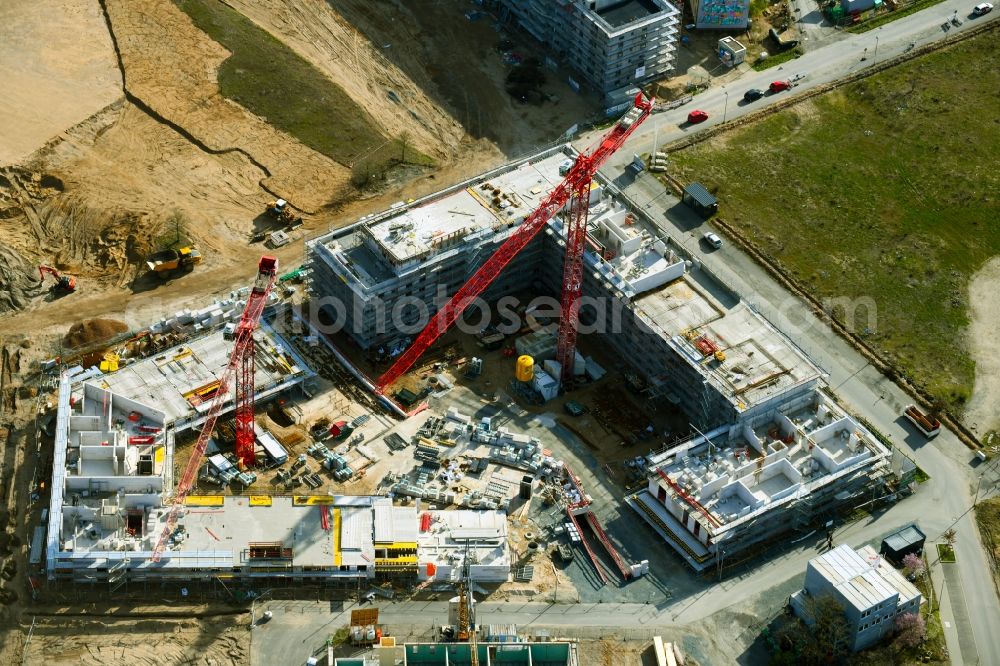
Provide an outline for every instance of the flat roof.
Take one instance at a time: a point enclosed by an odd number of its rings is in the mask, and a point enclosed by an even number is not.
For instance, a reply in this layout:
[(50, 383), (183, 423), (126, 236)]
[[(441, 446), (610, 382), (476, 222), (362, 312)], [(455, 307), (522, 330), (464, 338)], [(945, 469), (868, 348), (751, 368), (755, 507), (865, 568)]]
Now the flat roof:
[(517, 224), (537, 208), (542, 199), (564, 179), (559, 172), (560, 165), (571, 158), (563, 152), (557, 152), (534, 162), (527, 162), (459, 190), (416, 206), (404, 208), (398, 213), (366, 226), (372, 237), (397, 262), (404, 262), (427, 254), (439, 248), (444, 249), (477, 232)]
[(684, 193), (692, 197), (699, 205), (706, 207), (717, 205), (717, 200), (715, 196), (710, 193), (702, 184), (696, 182), (690, 184), (684, 188)]
[(663, 10), (650, 0), (624, 0), (598, 10), (593, 11), (614, 28), (618, 28), (634, 21), (654, 15)]
[[(225, 338), (220, 328), (201, 336), (187, 340), (181, 344), (149, 357), (124, 366), (116, 372), (98, 377), (88, 382), (130, 399), (154, 406), (164, 414), (164, 422), (169, 424), (182, 419), (183, 424), (178, 424), (180, 430), (195, 423), (210, 407), (211, 386), (216, 383), (227, 366), (234, 342)], [(312, 371), (297, 354), (273, 329), (263, 323), (255, 334), (257, 358), (255, 380), (255, 388), (259, 398), (263, 392), (276, 387), (286, 387), (289, 382), (296, 383), (312, 375)], [(205, 399), (198, 395), (202, 391)]]
[(508, 565), (510, 561), (507, 545), (507, 514), (500, 510), (461, 510), (431, 511), (432, 520), (430, 529), (418, 535), (421, 562), (454, 563), (457, 568), (463, 560), (467, 542), (470, 556), (475, 564), (488, 566), (493, 565)]
[(882, 542), (894, 551), (900, 551), (914, 544), (923, 543), (927, 536), (915, 525), (909, 525), (885, 538)]
[[(818, 378), (822, 375), (816, 365), (782, 334), (742, 301), (731, 307), (725, 306), (696, 283), (690, 275), (685, 275), (659, 288), (639, 295), (632, 304), (654, 331), (673, 341), (675, 348), (713, 380), (721, 392), (743, 408), (748, 408), (796, 384)], [(725, 360), (716, 360), (706, 350), (721, 350)]]

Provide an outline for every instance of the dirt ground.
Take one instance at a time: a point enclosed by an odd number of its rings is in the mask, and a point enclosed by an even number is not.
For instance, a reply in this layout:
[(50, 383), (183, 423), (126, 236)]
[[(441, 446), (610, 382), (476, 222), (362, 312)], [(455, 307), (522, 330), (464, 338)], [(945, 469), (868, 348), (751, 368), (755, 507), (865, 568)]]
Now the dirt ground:
[(30, 628), (31, 638), (23, 648), (24, 660), (10, 663), (96, 666), (130, 666), (170, 664), (186, 664), (210, 666), (241, 666), (249, 663), (249, 636), (248, 617), (242, 615), (192, 619), (179, 619), (156, 617), (157, 609), (150, 609), (148, 614), (135, 614), (122, 618), (103, 618), (99, 620), (45, 616), (27, 618), (26, 629)]
[(319, 69), (356, 100), (367, 101), (365, 109), (381, 127), (385, 136), (397, 136), (406, 132), (418, 149), (438, 159), (452, 159), (466, 136), (463, 128), (449, 113), (394, 64), (382, 54), (382, 49), (362, 35), (324, 0), (286, 0), (277, 2), (257, 0), (227, 0), (227, 4), (279, 39)]
[(990, 431), (1000, 429), (1000, 415), (997, 410), (1000, 400), (1000, 338), (997, 334), (997, 323), (1000, 319), (1000, 257), (995, 257), (977, 272), (970, 281), (969, 297), (971, 320), (968, 334), (973, 356), (976, 361), (976, 371), (972, 397), (966, 409), (965, 420), (971, 429), (981, 436)]
[[(12, 164), (28, 156), (40, 146), (66, 129), (75, 125), (121, 97), (120, 76), (112, 56), (110, 39), (101, 16), (99, 3), (89, 0), (15, 0), (0, 5), (0, 87), (5, 92), (0, 98), (0, 165)], [(36, 19), (45, 16), (44, 22)]]
[[(547, 83), (542, 90), (556, 99), (538, 106), (517, 103), (504, 91), (503, 82), (507, 69), (495, 47), (503, 36), (488, 15), (476, 21), (468, 21), (463, 14), (468, 11), (481, 9), (466, 0), (388, 0), (378, 3), (361, 0), (344, 0), (337, 3), (337, 9), (350, 23), (358, 28), (384, 56), (441, 105), (449, 109), (472, 137), (489, 139), (507, 156), (523, 155), (538, 146), (555, 140), (573, 124), (590, 118), (599, 107), (597, 98), (575, 94), (566, 83), (568, 72), (546, 69)], [(544, 59), (544, 54), (522, 34), (506, 34), (515, 44), (514, 51), (526, 58), (532, 56)]]

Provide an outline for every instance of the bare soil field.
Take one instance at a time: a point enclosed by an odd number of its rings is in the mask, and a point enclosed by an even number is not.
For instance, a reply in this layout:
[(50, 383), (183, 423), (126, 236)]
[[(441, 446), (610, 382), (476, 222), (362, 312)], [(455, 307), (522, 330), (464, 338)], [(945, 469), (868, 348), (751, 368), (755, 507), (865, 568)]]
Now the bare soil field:
[[(0, 99), (0, 166), (13, 164), (26, 157), (54, 136), (80, 122), (121, 97), (120, 78), (98, 3), (91, 0), (13, 0), (0, 4), (0, 88), (4, 91)], [(44, 15), (45, 21), (35, 20)]]
[(204, 144), (208, 152), (230, 154), (246, 158), (261, 170), (261, 185), (273, 194), (281, 196), (300, 209), (312, 212), (326, 204), (343, 198), (350, 183), (347, 168), (291, 139), (241, 107), (226, 101), (218, 92), (217, 69), (228, 56), (228, 51), (205, 36), (178, 7), (168, 0), (149, 0), (137, 3), (120, 0), (106, 0), (107, 12), (116, 40), (125, 74), (125, 89), (168, 121), (184, 128), (195, 142)]
[(23, 650), (25, 664), (38, 664), (96, 666), (155, 666), (163, 664), (183, 664), (220, 666), (249, 664), (249, 638), (248, 618), (239, 616), (223, 616), (206, 619), (145, 618), (140, 616), (103, 619), (36, 617), (30, 640)]
[(989, 261), (972, 276), (969, 287), (970, 320), (968, 337), (971, 354), (976, 364), (975, 380), (971, 398), (966, 408), (965, 423), (981, 437), (990, 431), (1000, 429), (1000, 415), (997, 408), (1000, 403), (1000, 338), (997, 334), (997, 324), (1000, 320), (1000, 256)]
[(517, 103), (503, 88), (508, 69), (496, 48), (501, 39), (508, 36), (514, 43), (514, 51), (525, 58), (534, 56), (544, 60), (544, 53), (525, 35), (498, 29), (488, 14), (475, 21), (467, 20), (463, 13), (481, 8), (463, 0), (387, 0), (375, 4), (366, 0), (339, 0), (330, 3), (349, 23), (357, 28), (383, 56), (440, 105), (449, 110), (471, 136), (491, 140), (507, 157), (520, 155), (557, 139), (575, 122), (588, 120), (599, 108), (598, 99), (574, 93), (566, 82), (567, 71), (545, 69), (547, 81), (541, 91), (554, 99), (539, 105)]

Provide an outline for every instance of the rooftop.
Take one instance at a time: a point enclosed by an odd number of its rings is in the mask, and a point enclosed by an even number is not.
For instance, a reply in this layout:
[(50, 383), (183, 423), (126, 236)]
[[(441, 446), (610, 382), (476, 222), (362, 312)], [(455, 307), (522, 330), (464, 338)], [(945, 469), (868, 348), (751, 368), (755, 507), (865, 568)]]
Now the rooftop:
[(453, 246), (472, 234), (486, 230), (497, 230), (520, 223), (563, 178), (560, 174), (560, 165), (570, 159), (566, 153), (557, 152), (534, 162), (526, 162), (513, 169), (503, 171), (491, 177), (417, 206), (407, 207), (395, 214), (367, 226), (372, 238), (395, 265)]
[(430, 511), (431, 521), (428, 531), (419, 533), (418, 539), (421, 564), (431, 562), (439, 566), (450, 565), (459, 573), (464, 562), (467, 545), (471, 564), (483, 567), (509, 568), (511, 562), (507, 544), (507, 521), (505, 512), (499, 511), (460, 510)]
[(740, 409), (746, 409), (796, 384), (818, 378), (820, 370), (783, 335), (742, 301), (729, 309), (700, 287), (690, 276), (686, 274), (663, 286), (640, 295), (634, 302), (634, 309), (642, 315), (651, 328), (672, 341), (681, 355), (700, 368)]
[[(229, 360), (233, 343), (224, 337), (222, 329), (218, 329), (153, 356), (124, 366), (116, 372), (91, 380), (92, 384), (111, 390), (118, 396), (155, 406), (163, 414), (164, 423), (175, 423), (179, 431), (196, 423), (209, 407), (220, 377)], [(300, 381), (311, 375), (311, 370), (296, 354), (292, 347), (284, 342), (270, 327), (263, 323), (255, 334), (256, 364), (255, 388), (260, 399)]]
[(846, 602), (862, 612), (883, 602), (898, 597), (902, 600), (909, 600), (920, 596), (920, 592), (894, 568), (883, 560), (870, 546), (864, 546), (856, 551), (848, 545), (843, 544), (811, 560), (808, 565), (834, 586)]
[(614, 28), (619, 28), (637, 20), (652, 16), (662, 11), (658, 5), (650, 0), (623, 0), (593, 11)]

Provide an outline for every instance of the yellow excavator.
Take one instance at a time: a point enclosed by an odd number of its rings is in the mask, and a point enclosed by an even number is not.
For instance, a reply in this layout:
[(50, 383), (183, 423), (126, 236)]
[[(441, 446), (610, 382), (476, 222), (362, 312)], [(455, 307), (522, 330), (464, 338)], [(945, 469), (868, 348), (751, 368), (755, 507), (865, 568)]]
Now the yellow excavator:
[(194, 246), (181, 247), (179, 250), (169, 249), (158, 252), (148, 257), (147, 264), (150, 270), (163, 279), (169, 278), (183, 272), (189, 271), (202, 260), (202, 255)]

